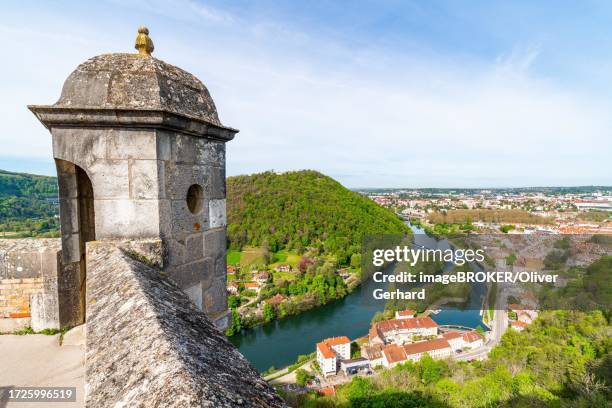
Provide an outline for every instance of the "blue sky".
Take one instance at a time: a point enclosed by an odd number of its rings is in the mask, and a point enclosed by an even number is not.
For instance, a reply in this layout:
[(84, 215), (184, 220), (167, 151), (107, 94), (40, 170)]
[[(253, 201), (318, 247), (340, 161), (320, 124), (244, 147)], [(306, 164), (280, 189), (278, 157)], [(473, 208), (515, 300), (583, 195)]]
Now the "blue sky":
[(81, 62), (94, 55), (111, 52), (132, 52), (137, 26), (146, 24), (156, 45), (154, 56), (192, 72), (206, 84), (216, 102), (222, 123), (242, 130), (228, 146), (227, 167), (229, 176), (268, 170), (316, 169), (335, 178), (348, 187), (482, 187), (612, 184), (612, 4), (608, 2), (374, 1), (172, 1), (119, 0), (90, 2), (48, 1), (3, 3), (0, 15), (0, 48), (5, 56), (0, 66), (0, 117), (4, 126), (0, 135), (0, 168), (50, 174), (54, 172), (49, 134), (26, 108), (26, 104), (50, 104), (58, 99), (64, 79)]

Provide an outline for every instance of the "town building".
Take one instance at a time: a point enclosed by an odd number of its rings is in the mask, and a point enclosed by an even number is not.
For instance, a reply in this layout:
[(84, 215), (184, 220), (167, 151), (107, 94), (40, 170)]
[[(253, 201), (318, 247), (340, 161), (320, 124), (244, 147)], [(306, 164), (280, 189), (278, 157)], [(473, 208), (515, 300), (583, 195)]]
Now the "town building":
[(248, 282), (244, 283), (244, 285), (245, 289), (248, 290), (253, 291), (257, 293), (261, 290), (261, 285), (257, 282)]
[(466, 332), (450, 331), (442, 334), (442, 338), (448, 342), (454, 352), (465, 349), (471, 349), (475, 348), (480, 347), (484, 344), (484, 337), (479, 333), (475, 331)]
[(453, 353), (453, 349), (447, 340), (442, 338), (408, 344), (402, 346), (395, 344), (390, 344), (383, 347), (382, 354), (382, 365), (387, 368), (391, 368), (401, 363), (408, 361), (417, 362), (426, 354), (436, 359), (450, 357)]
[(345, 336), (340, 336), (326, 339), (316, 344), (317, 361), (324, 376), (335, 375), (337, 372), (339, 362), (343, 360), (350, 360), (350, 339)]
[(361, 355), (369, 360), (371, 367), (383, 366), (382, 351), (384, 347), (382, 344), (374, 344), (372, 345), (363, 345), (361, 348)]
[(231, 282), (229, 282), (227, 286), (227, 291), (229, 294), (236, 295), (238, 292), (239, 286), (237, 282), (233, 281)]
[(528, 324), (521, 321), (511, 321), (510, 326), (513, 329), (520, 332), (521, 331), (523, 331), (528, 325)]
[(395, 319), (408, 319), (415, 318), (415, 316), (416, 312), (412, 310), (404, 310), (402, 311), (396, 311), (395, 314)]
[(399, 345), (395, 344), (391, 344), (384, 347), (382, 351), (382, 365), (387, 368), (391, 368), (395, 366), (400, 363), (405, 362), (407, 358), (403, 347)]
[(371, 369), (371, 362), (367, 359), (363, 357), (353, 359), (345, 360), (340, 361), (340, 369), (347, 375), (356, 373), (358, 370)]
[(256, 273), (255, 272), (254, 279), (255, 281), (262, 284), (268, 282), (270, 276), (268, 272), (264, 271)]
[(438, 332), (438, 324), (429, 317), (419, 317), (415, 318), (405, 318), (388, 320), (379, 322), (372, 325), (370, 330), (369, 337), (370, 344), (385, 344), (392, 343), (401, 344), (412, 341), (416, 336), (421, 337), (437, 336)]
[(453, 351), (448, 341), (444, 339), (435, 339), (432, 340), (405, 345), (403, 347), (407, 359), (416, 362), (425, 354), (429, 355), (433, 358), (445, 358), (452, 355)]

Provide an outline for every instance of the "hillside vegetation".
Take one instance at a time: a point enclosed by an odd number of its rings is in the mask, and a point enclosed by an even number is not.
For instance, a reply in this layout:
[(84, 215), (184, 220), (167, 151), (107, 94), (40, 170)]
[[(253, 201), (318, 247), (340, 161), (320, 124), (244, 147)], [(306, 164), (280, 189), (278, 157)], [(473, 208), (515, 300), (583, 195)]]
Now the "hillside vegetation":
[(265, 246), (273, 253), (283, 249), (293, 250), (300, 254), (310, 247), (318, 248), (319, 252), (336, 257), (337, 265), (349, 265), (351, 257), (359, 255), (362, 238), (367, 235), (386, 234), (410, 234), (410, 229), (390, 211), (379, 206), (365, 197), (347, 189), (331, 178), (314, 171), (299, 171), (280, 174), (268, 172), (247, 176), (229, 177), (227, 184), (228, 236), (230, 249), (240, 249), (244, 246)]
[(0, 170), (0, 232), (0, 236), (20, 237), (25, 236), (56, 236), (59, 228), (57, 196), (58, 195), (56, 178), (22, 173), (14, 173)]
[[(426, 355), (419, 362), (401, 364), (392, 369), (385, 370), (370, 378), (356, 377), (349, 383), (338, 388), (335, 397), (320, 397), (314, 393), (285, 395), (292, 406), (305, 407), (388, 407), (395, 406), (421, 408), (471, 408), (504, 407), (511, 408), (534, 407), (576, 408), (609, 407), (612, 396), (612, 345), (609, 303), (609, 286), (605, 310), (543, 310), (534, 322), (522, 332), (510, 330), (504, 334), (500, 343), (494, 347), (485, 361), (459, 362), (451, 359), (435, 360)], [(611, 276), (612, 257), (606, 256), (585, 267), (574, 268), (577, 279), (568, 281), (568, 287), (575, 288), (585, 283), (585, 278)], [(560, 290), (555, 296), (581, 298), (581, 292)], [(546, 297), (551, 298), (552, 294), (547, 292)]]

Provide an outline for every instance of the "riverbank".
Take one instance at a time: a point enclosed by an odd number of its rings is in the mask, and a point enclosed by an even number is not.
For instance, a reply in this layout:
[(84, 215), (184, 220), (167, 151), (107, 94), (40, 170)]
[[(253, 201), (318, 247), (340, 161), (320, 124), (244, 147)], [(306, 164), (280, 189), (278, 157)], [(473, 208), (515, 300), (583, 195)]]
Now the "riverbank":
[[(315, 349), (315, 344), (325, 338), (340, 336), (346, 336), (352, 339), (359, 338), (369, 331), (371, 320), (376, 313), (384, 310), (386, 301), (376, 301), (372, 299), (372, 291), (379, 286), (371, 279), (366, 279), (350, 293), (343, 298), (300, 314), (294, 315), (243, 331), (238, 335), (228, 338), (260, 373), (272, 367), (285, 367), (295, 362), (298, 355), (312, 353)], [(475, 284), (472, 289), (470, 304), (463, 310), (453, 307), (444, 308), (440, 313), (431, 317), (440, 325), (452, 324), (475, 328), (483, 325), (479, 312), (485, 289)], [(436, 248), (447, 244), (424, 233), (422, 229), (413, 226), (413, 245), (420, 247)]]

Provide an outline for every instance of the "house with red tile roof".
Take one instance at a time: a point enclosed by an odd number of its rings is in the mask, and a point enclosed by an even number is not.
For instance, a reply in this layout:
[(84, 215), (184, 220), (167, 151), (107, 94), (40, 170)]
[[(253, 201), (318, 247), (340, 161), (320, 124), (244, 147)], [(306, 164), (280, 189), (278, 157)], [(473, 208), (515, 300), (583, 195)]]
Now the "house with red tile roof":
[(521, 321), (511, 321), (510, 326), (513, 329), (517, 331), (521, 331), (528, 326), (528, 324)]
[(407, 361), (411, 361), (415, 362), (421, 359), (425, 354), (429, 355), (433, 358), (444, 358), (449, 357), (453, 354), (453, 350), (448, 341), (442, 338), (418, 342), (401, 346), (396, 344), (391, 344), (384, 346), (382, 354), (383, 354), (383, 367), (391, 368), (400, 363)]
[(230, 294), (234, 295), (238, 293), (239, 286), (237, 282), (233, 281), (227, 284), (227, 292)]
[(268, 272), (264, 271), (256, 273), (255, 272), (254, 279), (255, 281), (261, 284), (268, 282), (270, 275)]
[(371, 344), (387, 344), (392, 343), (401, 344), (413, 341), (414, 336), (426, 337), (438, 335), (438, 324), (429, 317), (418, 317), (416, 318), (407, 318), (387, 320), (376, 323), (371, 326), (369, 334), (369, 340)]
[(324, 376), (333, 375), (337, 374), (339, 362), (343, 360), (350, 360), (350, 339), (345, 336), (340, 336), (326, 339), (316, 344), (317, 361)]
[(484, 345), (484, 336), (480, 333), (474, 330), (475, 331), (471, 331), (463, 333), (462, 337), (466, 348), (475, 348), (480, 347)]
[(254, 291), (258, 293), (260, 291), (261, 287), (261, 285), (257, 282), (245, 282), (244, 284), (244, 288), (248, 290)]
[(448, 341), (453, 351), (461, 350), (466, 349), (470, 349), (480, 347), (484, 344), (484, 337), (479, 333), (475, 331), (463, 332), (454, 331), (450, 331), (442, 334), (442, 338)]
[(403, 346), (407, 359), (415, 362), (421, 359), (421, 357), (427, 354), (434, 358), (445, 358), (451, 356), (453, 352), (452, 348), (447, 340), (443, 339), (435, 339), (431, 340), (409, 344)]
[(395, 319), (405, 319), (414, 318), (416, 314), (417, 313), (413, 310), (404, 310), (402, 311), (396, 311), (395, 314)]
[(383, 365), (382, 358), (382, 351), (384, 346), (381, 344), (374, 344), (372, 345), (366, 344), (361, 347), (361, 355), (370, 361), (371, 367), (374, 367)]
[(334, 386), (330, 386), (328, 387), (322, 388), (318, 391), (320, 395), (325, 396), (332, 396), (336, 394), (335, 388)]

